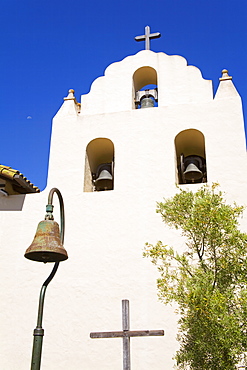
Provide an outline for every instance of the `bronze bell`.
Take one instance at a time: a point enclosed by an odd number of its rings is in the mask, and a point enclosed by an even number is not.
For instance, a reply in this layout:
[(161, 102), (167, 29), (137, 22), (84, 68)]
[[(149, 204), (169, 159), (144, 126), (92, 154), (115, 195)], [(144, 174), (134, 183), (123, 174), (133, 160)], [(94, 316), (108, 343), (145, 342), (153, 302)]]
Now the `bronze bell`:
[(202, 158), (198, 156), (193, 155), (191, 156), (187, 156), (184, 160), (184, 166), (185, 170), (183, 173), (184, 178), (189, 181), (193, 181), (192, 182), (200, 180), (203, 176), (203, 174), (201, 170), (202, 168)]
[(141, 99), (141, 109), (143, 108), (147, 108), (154, 107), (154, 100), (150, 97), (152, 96), (145, 96), (145, 97)]
[(198, 180), (202, 178), (203, 174), (199, 169), (194, 163), (190, 163), (187, 167), (184, 173), (184, 178), (187, 180)]
[(97, 191), (108, 190), (112, 190), (113, 188), (113, 177), (111, 173), (112, 169), (112, 163), (104, 163), (100, 165), (99, 165), (97, 169), (95, 184), (95, 187)]
[(39, 223), (37, 229), (34, 239), (32, 243), (25, 253), (25, 258), (32, 260), (46, 263), (47, 262), (59, 262), (67, 259), (68, 257), (67, 253), (61, 242), (58, 223), (52, 220), (44, 220)]

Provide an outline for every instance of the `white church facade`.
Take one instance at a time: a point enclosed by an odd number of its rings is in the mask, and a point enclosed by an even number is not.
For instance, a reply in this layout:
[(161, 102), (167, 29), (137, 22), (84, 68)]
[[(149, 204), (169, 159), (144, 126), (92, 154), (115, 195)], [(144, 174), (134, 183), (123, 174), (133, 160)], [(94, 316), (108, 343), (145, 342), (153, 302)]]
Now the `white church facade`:
[[(41, 368), (48, 370), (96, 370), (122, 369), (122, 340), (118, 338), (104, 339), (91, 339), (90, 332), (122, 331), (121, 301), (125, 299), (130, 301), (130, 330), (164, 330), (165, 336), (131, 338), (131, 367), (137, 370), (171, 370), (174, 365), (173, 357), (178, 347), (176, 340), (177, 318), (174, 307), (166, 306), (158, 300), (156, 287), (157, 271), (150, 261), (142, 257), (145, 242), (155, 243), (159, 240), (182, 249), (185, 243), (178, 231), (171, 230), (162, 223), (160, 215), (156, 214), (156, 202), (176, 194), (178, 186), (195, 190), (204, 183), (218, 182), (230, 201), (246, 205), (247, 165), (245, 135), (241, 99), (227, 71), (223, 71), (217, 91), (213, 96), (212, 82), (203, 78), (199, 69), (188, 65), (183, 57), (145, 50), (108, 66), (104, 75), (93, 82), (90, 92), (82, 97), (78, 104), (71, 89), (53, 120), (47, 188), (41, 193), (18, 173), (12, 170), (12, 177), (6, 177), (11, 168), (3, 167), (0, 176), (2, 181), (0, 198), (1, 270), (0, 368), (8, 370), (25, 370), (30, 367), (33, 330), (36, 324), (39, 290), (53, 266), (24, 259), (24, 252), (31, 243), (38, 223), (44, 217), (48, 193), (54, 186), (62, 192), (65, 208), (65, 247), (69, 256), (67, 261), (62, 262), (46, 293), (43, 324), (45, 330)], [(59, 202), (54, 198), (54, 219), (59, 222)], [(246, 218), (242, 219), (242, 227), (247, 230)]]

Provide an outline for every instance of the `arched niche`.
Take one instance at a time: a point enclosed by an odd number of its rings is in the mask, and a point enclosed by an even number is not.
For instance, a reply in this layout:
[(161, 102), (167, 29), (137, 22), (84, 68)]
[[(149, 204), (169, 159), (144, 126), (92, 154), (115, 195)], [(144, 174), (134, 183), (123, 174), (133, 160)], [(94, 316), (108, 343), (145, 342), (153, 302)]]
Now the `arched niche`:
[(151, 67), (145, 66), (136, 70), (134, 74), (133, 75), (133, 108), (139, 108), (142, 99), (145, 98), (146, 93), (146, 97), (150, 97), (154, 101), (154, 105), (157, 106), (158, 98), (158, 90), (157, 73), (155, 69)]
[[(114, 175), (113, 171), (114, 165), (114, 146), (113, 142), (109, 139), (105, 138), (96, 138), (88, 144), (86, 149), (85, 164), (84, 187), (84, 191), (87, 192), (107, 190), (113, 190), (114, 186)], [(101, 180), (98, 179), (101, 175)], [(101, 188), (100, 184), (103, 186)]]
[(207, 182), (206, 158), (205, 143), (204, 135), (199, 131), (195, 129), (188, 129), (180, 132), (175, 138), (175, 145), (177, 168), (177, 183), (179, 184), (198, 183)]

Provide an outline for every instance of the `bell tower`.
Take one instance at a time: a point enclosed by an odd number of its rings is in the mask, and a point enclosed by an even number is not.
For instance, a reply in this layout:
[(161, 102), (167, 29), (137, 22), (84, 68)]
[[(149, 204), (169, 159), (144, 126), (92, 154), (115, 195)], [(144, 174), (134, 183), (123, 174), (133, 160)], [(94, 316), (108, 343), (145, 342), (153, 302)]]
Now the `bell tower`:
[[(36, 314), (37, 285), (40, 281), (40, 275), (44, 268), (50, 271), (49, 263), (42, 267), (28, 261), (21, 256), (31, 243), (37, 222), (40, 218), (49, 189), (56, 187), (61, 191), (64, 200), (66, 224), (64, 245), (69, 256), (68, 260), (62, 264), (49, 290), (45, 310), (47, 334), (45, 338), (44, 357), (44, 367), (48, 370), (61, 369), (77, 370), (81, 368), (106, 370), (122, 368), (121, 343), (116, 339), (91, 340), (89, 336), (90, 332), (101, 332), (121, 327), (121, 300), (128, 300), (131, 305), (131, 324), (134, 329), (153, 328), (165, 330), (164, 337), (139, 340), (132, 338), (131, 361), (133, 369), (151, 370), (172, 370), (174, 363), (172, 358), (178, 347), (176, 340), (178, 318), (175, 307), (166, 306), (158, 300), (156, 286), (157, 272), (153, 265), (141, 256), (146, 242), (155, 243), (159, 240), (182, 249), (186, 243), (179, 233), (166, 227), (156, 212), (156, 202), (174, 195), (177, 191), (177, 186), (194, 190), (206, 183), (219, 182), (230, 201), (245, 204), (244, 196), (247, 184), (246, 151), (244, 126), (241, 99), (227, 70), (223, 70), (217, 91), (213, 96), (212, 81), (204, 79), (199, 68), (187, 64), (186, 59), (180, 56), (150, 51), (150, 39), (160, 37), (159, 33), (151, 34), (147, 25), (144, 36), (137, 36), (137, 41), (145, 39), (145, 49), (118, 62), (109, 65), (104, 75), (93, 82), (89, 93), (81, 96), (80, 103), (76, 100), (74, 90), (70, 90), (53, 120), (47, 189), (39, 194), (26, 197), (22, 212), (17, 213), (1, 212), (2, 225), (13, 225), (1, 228), (3, 246), (8, 244), (8, 251), (2, 254), (2, 266), (13, 266), (18, 282), (10, 275), (2, 292), (3, 307), (9, 314), (5, 319), (1, 330), (4, 339), (5, 357), (2, 361), (3, 368), (20, 368), (18, 356), (9, 357), (13, 343), (8, 331), (9, 325), (14, 327), (22, 316), (22, 333), (28, 329), (27, 338), (18, 345), (22, 357), (23, 370), (29, 366), (30, 356), (29, 347), (25, 345), (33, 329), (34, 319), (29, 323), (30, 313)], [(22, 296), (17, 305), (13, 305), (9, 291), (18, 297), (22, 286)], [(19, 250), (14, 259), (10, 251), (14, 248)], [(21, 235), (16, 246), (16, 235)], [(241, 223), (246, 228), (246, 218)], [(35, 288), (29, 281), (36, 282)]]
[[(118, 318), (108, 314), (113, 306), (117, 307), (123, 298), (128, 298), (136, 309), (135, 319), (137, 327), (149, 326), (165, 329), (165, 337), (157, 343), (137, 344), (148, 356), (133, 355), (133, 368), (150, 369), (154, 360), (156, 369), (172, 369), (173, 364), (172, 357), (176, 349), (176, 337), (177, 319), (174, 308), (166, 307), (156, 299), (156, 272), (149, 261), (143, 260), (142, 254), (145, 243), (160, 240), (182, 247), (183, 243), (179, 236), (164, 226), (155, 211), (157, 201), (175, 194), (178, 186), (195, 189), (206, 183), (219, 182), (230, 199), (242, 203), (241, 195), (246, 182), (246, 162), (245, 139), (241, 100), (228, 73), (224, 69), (215, 97), (213, 93), (212, 81), (203, 79), (201, 71), (193, 66), (189, 66), (182, 56), (170, 56), (163, 53), (155, 53), (147, 49), (107, 67), (104, 76), (95, 80), (89, 93), (81, 97), (81, 110), (79, 114), (74, 96), (68, 96), (54, 119), (48, 186), (58, 186), (67, 197), (67, 201), (77, 214), (75, 229), (67, 238), (71, 239), (78, 229), (82, 229), (81, 242), (74, 240), (71, 261), (77, 260), (73, 273), (81, 282), (81, 288), (90, 294), (87, 298), (88, 310), (86, 324), (87, 331), (112, 327), (112, 321)], [(92, 368), (108, 369), (107, 355), (113, 359), (113, 368), (121, 368), (118, 356), (110, 352), (107, 344), (99, 342), (89, 343), (90, 350), (104, 357), (95, 354)], [(95, 296), (99, 298), (102, 306), (96, 308)], [(69, 150), (63, 150), (66, 146), (73, 142)], [(62, 167), (66, 169), (67, 182)], [(85, 281), (89, 281), (90, 293)], [(63, 151), (59, 150), (62, 141)], [(81, 263), (76, 259), (79, 254)]]

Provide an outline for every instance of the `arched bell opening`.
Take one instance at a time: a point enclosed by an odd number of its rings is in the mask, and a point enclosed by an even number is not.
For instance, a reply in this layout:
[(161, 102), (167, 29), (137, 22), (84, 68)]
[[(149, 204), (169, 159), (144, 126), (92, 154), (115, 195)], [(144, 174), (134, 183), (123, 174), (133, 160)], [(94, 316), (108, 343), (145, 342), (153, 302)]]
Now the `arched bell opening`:
[(195, 129), (189, 129), (181, 132), (176, 136), (175, 140), (175, 144), (177, 167), (177, 184), (184, 184), (203, 183), (207, 182), (206, 156), (205, 149), (205, 142), (204, 135), (199, 131)]
[(148, 108), (158, 106), (158, 93), (157, 74), (156, 70), (150, 67), (142, 67), (135, 71), (133, 78), (133, 108), (137, 109), (144, 108)]
[(104, 138), (98, 138), (91, 141), (87, 146), (86, 151), (85, 166), (84, 189), (85, 192), (101, 191), (112, 190), (114, 189), (114, 145), (111, 140)]

